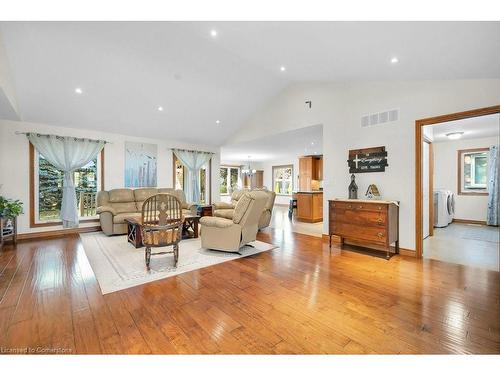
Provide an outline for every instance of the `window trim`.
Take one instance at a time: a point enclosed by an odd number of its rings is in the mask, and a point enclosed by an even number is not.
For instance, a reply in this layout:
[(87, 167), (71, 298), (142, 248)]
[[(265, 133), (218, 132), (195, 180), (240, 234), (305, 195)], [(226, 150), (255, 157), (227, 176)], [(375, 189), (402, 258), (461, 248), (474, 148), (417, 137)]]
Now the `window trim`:
[(464, 154), (473, 153), (485, 152), (489, 151), (489, 148), (476, 148), (474, 149), (466, 149), (457, 151), (458, 156), (457, 161), (458, 165), (457, 172), (458, 170), (457, 183), (457, 191), (458, 195), (475, 196), (480, 196), (489, 195), (487, 188), (483, 191), (468, 191), (462, 188), (462, 180), (463, 176), (462, 163), (464, 156)]
[[(208, 186), (208, 203), (205, 203), (205, 205), (211, 205), (212, 203), (212, 159), (211, 157), (208, 163), (208, 176), (207, 180)], [(172, 152), (172, 185), (175, 190), (176, 174), (176, 162), (178, 159), (173, 151)], [(187, 167), (183, 166), (184, 170), (184, 174), (182, 175), (186, 176), (186, 168)]]
[[(34, 146), (29, 142), (29, 212), (30, 228), (46, 227), (55, 226), (59, 226), (63, 224), (61, 220), (56, 221), (44, 222), (37, 222), (35, 218), (35, 205), (36, 201), (35, 194), (35, 158), (36, 154)], [(100, 191), (104, 190), (105, 168), (104, 164), (105, 160), (105, 153), (104, 146), (100, 153)], [(85, 219), (78, 221), (81, 223), (86, 223), (99, 222), (99, 218), (93, 218), (91, 219)]]
[(283, 165), (278, 165), (272, 166), (272, 184), (271, 191), (275, 192), (274, 191), (275, 181), (275, 169), (282, 168), (291, 168), (291, 173), (292, 193), (290, 194), (280, 194), (276, 193), (277, 196), (291, 197), (293, 195), (293, 191), (295, 187), (294, 180), (294, 175), (295, 177), (294, 170), (294, 164), (287, 164)]
[[(224, 168), (228, 170), (233, 169), (237, 169), (238, 171), (238, 189), (241, 189), (243, 184), (243, 180), (241, 172), (241, 166), (239, 165), (233, 165), (225, 164), (219, 166), (219, 177), (220, 175), (220, 169)], [(229, 196), (233, 193), (220, 193), (220, 196)], [(229, 172), (225, 180), (229, 180), (225, 182), (230, 182), (230, 174)]]

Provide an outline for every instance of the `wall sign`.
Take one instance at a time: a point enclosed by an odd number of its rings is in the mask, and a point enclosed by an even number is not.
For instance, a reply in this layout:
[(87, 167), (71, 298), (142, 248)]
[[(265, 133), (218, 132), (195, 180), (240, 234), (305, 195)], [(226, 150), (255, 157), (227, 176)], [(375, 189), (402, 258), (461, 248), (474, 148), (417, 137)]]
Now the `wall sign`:
[(349, 169), (349, 173), (357, 173), (380, 172), (384, 172), (387, 165), (388, 167), (387, 158), (387, 152), (385, 151), (385, 147), (373, 147), (375, 148), (370, 148), (353, 150), (349, 150), (349, 157), (348, 161)]

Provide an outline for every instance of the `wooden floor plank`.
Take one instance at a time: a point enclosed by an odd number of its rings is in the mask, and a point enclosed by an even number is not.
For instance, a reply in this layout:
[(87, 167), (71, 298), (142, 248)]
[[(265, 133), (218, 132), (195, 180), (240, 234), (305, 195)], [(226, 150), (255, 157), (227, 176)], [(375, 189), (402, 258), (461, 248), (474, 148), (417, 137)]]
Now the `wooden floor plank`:
[(109, 294), (103, 296), (78, 235), (39, 241), (33, 240), (5, 246), (0, 253), (0, 345), (4, 348), (41, 348), (49, 351), (60, 348), (76, 353), (283, 353), (500, 353), (500, 276), (498, 272), (435, 261), (396, 256), (388, 260), (337, 248), (329, 249), (320, 238), (267, 229), (259, 233), (259, 239), (278, 245), (277, 249)]

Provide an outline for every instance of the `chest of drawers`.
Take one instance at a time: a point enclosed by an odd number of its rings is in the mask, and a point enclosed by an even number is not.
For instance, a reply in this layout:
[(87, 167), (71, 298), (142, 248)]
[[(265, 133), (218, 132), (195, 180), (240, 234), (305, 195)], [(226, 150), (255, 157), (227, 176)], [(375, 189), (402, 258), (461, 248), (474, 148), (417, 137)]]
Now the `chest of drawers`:
[[(387, 259), (389, 259), (391, 253), (399, 253), (399, 208), (397, 203), (389, 201), (344, 200), (337, 199), (329, 201), (329, 225), (330, 247), (332, 235), (338, 236), (343, 244), (345, 240), (350, 240), (367, 247), (372, 247), (385, 250)], [(395, 248), (390, 247), (394, 242)]]

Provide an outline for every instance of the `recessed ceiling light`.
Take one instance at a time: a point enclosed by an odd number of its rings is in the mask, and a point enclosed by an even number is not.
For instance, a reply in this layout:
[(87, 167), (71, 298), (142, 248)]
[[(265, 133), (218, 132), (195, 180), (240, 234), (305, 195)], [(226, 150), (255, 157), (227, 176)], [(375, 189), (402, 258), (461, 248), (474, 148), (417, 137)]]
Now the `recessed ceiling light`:
[(165, 109), (161, 106), (160, 106), (156, 109), (161, 112)]
[(83, 91), (80, 87), (76, 87), (78, 88), (74, 88), (76, 89), (74, 90), (76, 94), (82, 94), (83, 92)]
[(448, 138), (453, 140), (460, 139), (464, 133), (465, 132), (452, 132), (454, 133), (449, 133), (445, 135), (448, 137)]
[(312, 140), (311, 145), (314, 146), (314, 142)]
[(220, 120), (216, 120), (215, 122), (216, 124), (220, 124)]
[(280, 71), (284, 72), (286, 69), (286, 67), (285, 66), (281, 66), (280, 69)]
[(210, 31), (210, 35), (213, 37), (216, 37), (218, 33), (217, 32), (215, 29), (213, 29)]
[(396, 57), (392, 57), (394, 58), (391, 58), (390, 62), (393, 64), (397, 64), (399, 61), (400, 60)]

